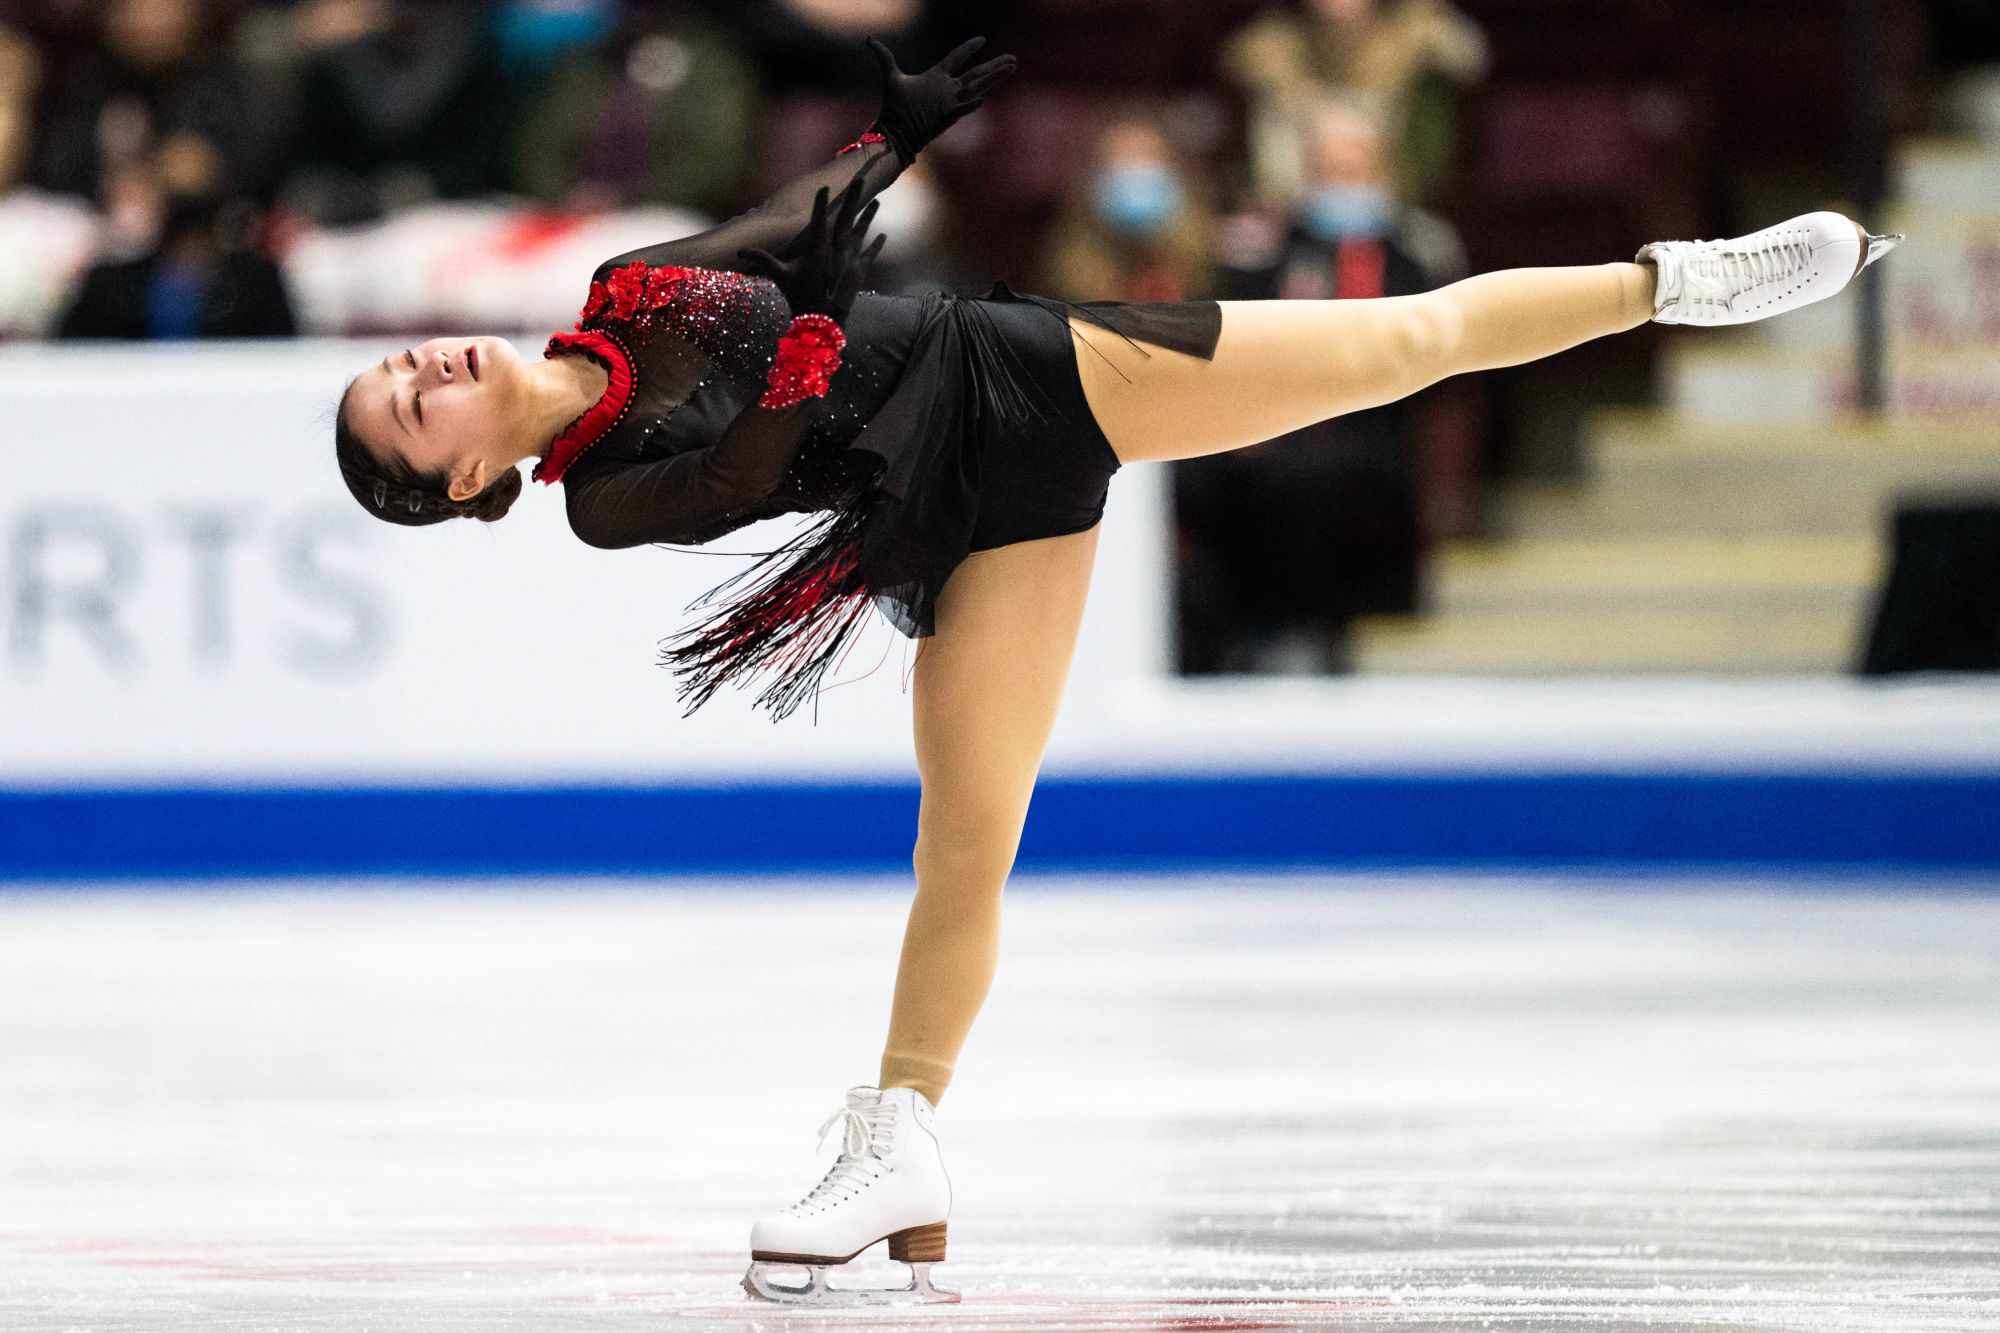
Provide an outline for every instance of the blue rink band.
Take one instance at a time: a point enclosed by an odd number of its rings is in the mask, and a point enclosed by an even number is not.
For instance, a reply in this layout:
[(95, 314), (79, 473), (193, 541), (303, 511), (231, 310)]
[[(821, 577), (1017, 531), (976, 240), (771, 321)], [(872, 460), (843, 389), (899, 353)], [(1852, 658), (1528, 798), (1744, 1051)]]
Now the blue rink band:
[[(2000, 773), (1790, 774), (1607, 774), (1230, 776), (1138, 779), (1048, 778), (1037, 789), (1018, 864), (1022, 870), (1162, 871), (1297, 867), (1430, 866), (1480, 867), (1717, 866), (1883, 869), (2000, 869)], [(913, 784), (672, 786), (71, 789), (0, 792), (0, 879), (381, 875), (542, 875), (546, 874), (884, 872), (907, 870), (919, 796)]]

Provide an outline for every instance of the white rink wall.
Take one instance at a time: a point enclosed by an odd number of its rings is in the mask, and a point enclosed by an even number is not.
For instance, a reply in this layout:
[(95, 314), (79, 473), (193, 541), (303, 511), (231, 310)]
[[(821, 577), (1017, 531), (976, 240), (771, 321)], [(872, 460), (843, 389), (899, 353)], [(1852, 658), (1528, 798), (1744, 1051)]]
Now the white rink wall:
[[(557, 491), (533, 485), (505, 523), (408, 530), (372, 522), (344, 493), (329, 447), (333, 406), (348, 376), (393, 348), (389, 341), (114, 348), (18, 346), (0, 349), (1, 569), (0, 786), (208, 782), (598, 782), (912, 776), (905, 683), (914, 647), (876, 623), (812, 719), (773, 725), (733, 695), (684, 720), (654, 650), (690, 601), (744, 562), (705, 554), (594, 551), (569, 537)], [(1164, 473), (1142, 465), (1119, 475), (1106, 521), (1093, 602), (1049, 767), (1058, 774), (1563, 769), (1985, 769), (2000, 765), (2000, 688), (1980, 680), (1877, 684), (1835, 679), (1498, 681), (1387, 679), (1180, 681), (1169, 675)], [(733, 552), (763, 549), (781, 534), (756, 529), (721, 543)]]

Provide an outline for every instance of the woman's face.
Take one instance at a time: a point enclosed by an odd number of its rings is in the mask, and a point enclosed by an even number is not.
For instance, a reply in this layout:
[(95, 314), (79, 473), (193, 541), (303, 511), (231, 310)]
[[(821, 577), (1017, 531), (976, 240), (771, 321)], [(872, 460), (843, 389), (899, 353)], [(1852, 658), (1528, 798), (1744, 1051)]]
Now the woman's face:
[(199, 44), (202, 14), (199, 0), (115, 0), (104, 13), (105, 40), (116, 55), (139, 69), (160, 69), (189, 59)]
[(1377, 0), (1310, 0), (1309, 7), (1312, 13), (1322, 21), (1338, 27), (1356, 27), (1373, 19), (1377, 8)]
[(393, 353), (355, 379), (347, 399), (347, 423), (377, 455), (398, 454), (422, 475), (445, 474), (452, 499), (468, 499), (514, 460), (507, 455), (519, 431), (529, 387), (519, 353), (503, 338), (484, 336), (469, 338), (439, 338)]

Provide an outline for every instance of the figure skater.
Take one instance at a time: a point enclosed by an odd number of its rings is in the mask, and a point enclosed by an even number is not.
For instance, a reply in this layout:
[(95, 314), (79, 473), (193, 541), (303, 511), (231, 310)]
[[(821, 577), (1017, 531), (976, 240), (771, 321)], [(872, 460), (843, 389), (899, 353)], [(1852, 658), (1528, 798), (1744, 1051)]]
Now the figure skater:
[[(956, 1299), (931, 1285), (929, 1265), (944, 1258), (950, 1197), (933, 1116), (994, 972), (1002, 896), (1070, 663), (1110, 476), (1124, 463), (1187, 458), (1243, 447), (1346, 413), (1390, 403), (1449, 376), (1520, 364), (1647, 322), (1736, 325), (1828, 298), (1892, 245), (1835, 213), (1813, 213), (1733, 241), (1652, 243), (1633, 262), (1487, 273), (1423, 295), (1374, 300), (1069, 305), (998, 288), (982, 299), (864, 293), (875, 196), (1014, 67), (1011, 56), (972, 65), (976, 38), (924, 73), (907, 76), (875, 41), (884, 81), (879, 119), (830, 164), (714, 230), (613, 258), (598, 270), (575, 331), (555, 335), (532, 363), (499, 338), (438, 339), (390, 356), (351, 382), (337, 415), (336, 450), (346, 484), (370, 514), (403, 525), (501, 517), (520, 491), (520, 462), (542, 483), (562, 482), (572, 530), (595, 548), (706, 542), (763, 518), (798, 511), (821, 515), (809, 529), (723, 589), (664, 649), (690, 709), (725, 684), (753, 683), (778, 718), (809, 702), (872, 605), (923, 646), (913, 669), (914, 742), (921, 783), (911, 908), (877, 1084), (853, 1089), (828, 1124), (842, 1139), (837, 1162), (799, 1203), (754, 1224), (747, 1288), (771, 1300)], [(883, 1240), (913, 1278), (895, 1293), (838, 1291), (825, 1272)], [(805, 1265), (807, 1285), (780, 1286), (769, 1264)]]

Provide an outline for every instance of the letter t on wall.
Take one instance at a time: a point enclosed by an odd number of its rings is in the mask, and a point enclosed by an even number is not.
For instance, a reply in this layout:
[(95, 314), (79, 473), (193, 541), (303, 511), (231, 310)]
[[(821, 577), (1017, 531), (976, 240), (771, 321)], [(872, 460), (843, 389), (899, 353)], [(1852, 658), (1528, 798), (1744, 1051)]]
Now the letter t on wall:
[(230, 573), (231, 550), (244, 530), (241, 515), (232, 509), (180, 509), (171, 516), (174, 532), (188, 544), (191, 566), (190, 647), (195, 662), (217, 667), (227, 662), (231, 654), (233, 624)]

